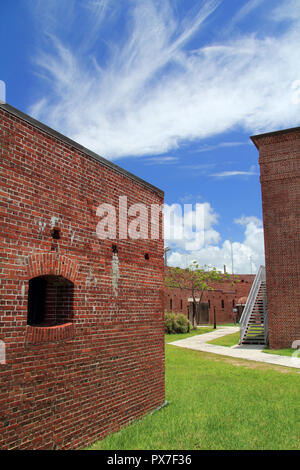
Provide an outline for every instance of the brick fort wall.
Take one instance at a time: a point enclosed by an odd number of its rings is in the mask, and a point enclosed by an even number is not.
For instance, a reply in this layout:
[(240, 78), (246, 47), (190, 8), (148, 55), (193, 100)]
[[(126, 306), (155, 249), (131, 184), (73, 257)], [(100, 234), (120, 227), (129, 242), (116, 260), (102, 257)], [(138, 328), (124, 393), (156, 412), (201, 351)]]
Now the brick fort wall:
[[(215, 290), (209, 291), (205, 291), (201, 301), (209, 304), (209, 323), (214, 324), (214, 307), (216, 312), (216, 319), (217, 323), (232, 323), (236, 314), (232, 311), (236, 306), (240, 298), (244, 297), (248, 297), (255, 275), (247, 274), (237, 274), (233, 276), (240, 281), (233, 284), (231, 281), (225, 280), (221, 283), (211, 283), (210, 286)], [(164, 307), (165, 311), (171, 311), (185, 314), (188, 318), (188, 299), (192, 297), (192, 293), (191, 289), (185, 289), (165, 287), (165, 296)], [(165, 269), (165, 276), (167, 273), (168, 269), (173, 269), (169, 267)]]
[[(147, 205), (163, 203), (163, 193), (155, 188), (7, 105), (0, 105), (1, 197), (1, 228), (0, 339), (6, 345), (6, 363), (0, 365), (0, 449), (74, 449), (86, 446), (161, 405), (164, 401), (163, 240), (139, 239), (100, 240), (96, 234), (98, 205), (104, 203), (113, 204), (117, 209), (120, 196), (128, 196), (128, 206), (141, 202)], [(45, 293), (46, 322), (39, 324), (27, 324), (29, 281), (36, 278), (44, 280), (48, 287)], [(59, 323), (53, 324), (53, 297), (56, 291), (60, 293), (56, 307), (61, 314)], [(34, 297), (32, 301), (34, 313), (39, 314)]]

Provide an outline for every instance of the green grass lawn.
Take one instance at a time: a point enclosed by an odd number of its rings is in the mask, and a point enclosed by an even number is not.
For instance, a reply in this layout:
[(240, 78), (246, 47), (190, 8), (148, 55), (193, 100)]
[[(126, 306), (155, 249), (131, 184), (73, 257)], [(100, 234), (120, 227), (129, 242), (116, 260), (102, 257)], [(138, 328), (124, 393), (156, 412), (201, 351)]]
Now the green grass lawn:
[(184, 334), (166, 334), (165, 337), (165, 342), (168, 343), (182, 339), (183, 339), (198, 335), (211, 332), (213, 331), (213, 328), (209, 326), (207, 327), (202, 327), (196, 330), (192, 330), (191, 332)]
[[(262, 351), (269, 354), (274, 354), (284, 356), (292, 356), (294, 352), (295, 354), (295, 349), (286, 349), (272, 350), (267, 348)], [(298, 351), (298, 357), (300, 357), (300, 351)]]
[[(232, 327), (230, 326), (234, 327), (238, 327), (239, 325), (240, 324), (228, 323), (218, 323), (216, 324), (217, 328), (219, 328), (228, 326)], [(212, 329), (214, 325), (213, 323), (208, 325), (202, 325), (205, 326), (210, 326)]]
[(300, 449), (300, 427), (299, 423), (300, 407), (300, 373), (287, 368), (228, 358), (206, 353), (179, 348), (166, 344), (166, 398), (171, 404), (152, 415), (148, 415), (97, 443), (91, 448), (106, 450), (151, 450), (250, 449)]
[[(240, 334), (239, 332), (227, 335), (214, 339), (215, 340), (208, 341), (208, 343), (222, 346), (231, 347), (238, 344), (240, 338)], [(272, 354), (284, 356), (292, 356), (294, 352), (295, 354), (295, 349), (288, 349), (272, 350), (267, 348), (263, 350), (262, 351), (262, 352), (270, 354)], [(300, 357), (300, 352), (299, 350), (299, 356), (297, 357)]]
[(238, 344), (238, 343), (240, 339), (240, 332), (236, 332), (238, 333), (235, 333), (223, 336), (207, 342), (209, 343), (222, 346), (230, 347)]

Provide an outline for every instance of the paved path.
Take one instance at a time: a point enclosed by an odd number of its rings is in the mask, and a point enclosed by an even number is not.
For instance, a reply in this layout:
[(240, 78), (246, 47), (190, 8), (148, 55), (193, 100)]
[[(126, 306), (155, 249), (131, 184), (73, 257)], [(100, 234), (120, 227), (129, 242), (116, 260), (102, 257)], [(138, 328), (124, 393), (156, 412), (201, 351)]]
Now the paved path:
[(273, 364), (300, 369), (300, 350), (298, 358), (292, 357), (269, 354), (262, 352), (263, 346), (259, 345), (238, 345), (231, 347), (225, 347), (207, 343), (207, 341), (239, 331), (239, 327), (222, 327), (213, 332), (195, 336), (169, 343), (170, 344), (184, 348), (233, 357), (243, 359), (260, 362)]

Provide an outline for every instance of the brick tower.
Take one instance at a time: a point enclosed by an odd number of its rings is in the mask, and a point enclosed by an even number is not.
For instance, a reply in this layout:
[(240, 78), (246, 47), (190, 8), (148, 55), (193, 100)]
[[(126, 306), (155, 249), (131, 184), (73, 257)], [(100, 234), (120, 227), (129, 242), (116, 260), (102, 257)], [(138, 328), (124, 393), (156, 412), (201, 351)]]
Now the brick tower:
[(261, 172), (261, 181), (263, 216), (265, 245), (267, 293), (269, 324), (269, 340), (271, 349), (290, 348), (294, 340), (300, 340), (300, 127), (250, 137), (259, 151), (259, 160)]

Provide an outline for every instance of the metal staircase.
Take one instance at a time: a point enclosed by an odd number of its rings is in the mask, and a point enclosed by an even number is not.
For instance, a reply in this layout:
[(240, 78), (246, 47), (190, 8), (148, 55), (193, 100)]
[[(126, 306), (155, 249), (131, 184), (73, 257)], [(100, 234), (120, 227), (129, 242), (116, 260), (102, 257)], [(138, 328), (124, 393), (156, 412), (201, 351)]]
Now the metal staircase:
[(260, 267), (251, 288), (243, 313), (240, 320), (240, 340), (239, 344), (268, 344), (268, 322), (267, 307), (266, 286), (265, 267), (260, 265)]

